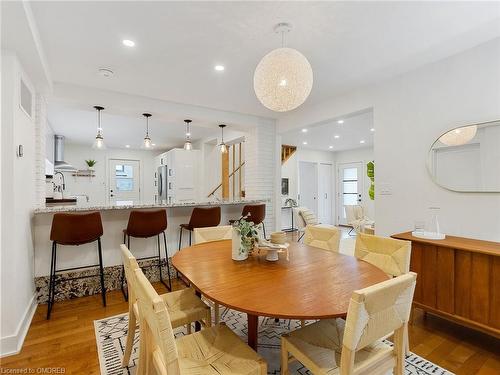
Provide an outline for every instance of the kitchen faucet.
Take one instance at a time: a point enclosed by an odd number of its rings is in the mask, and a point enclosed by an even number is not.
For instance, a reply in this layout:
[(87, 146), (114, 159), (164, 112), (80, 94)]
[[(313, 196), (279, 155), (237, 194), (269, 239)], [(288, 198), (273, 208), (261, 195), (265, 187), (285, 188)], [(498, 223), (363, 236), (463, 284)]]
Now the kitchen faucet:
[(56, 171), (54, 174), (55, 177), (58, 174), (60, 174), (62, 178), (62, 189), (64, 192), (65, 188), (65, 178), (63, 173), (59, 171)]

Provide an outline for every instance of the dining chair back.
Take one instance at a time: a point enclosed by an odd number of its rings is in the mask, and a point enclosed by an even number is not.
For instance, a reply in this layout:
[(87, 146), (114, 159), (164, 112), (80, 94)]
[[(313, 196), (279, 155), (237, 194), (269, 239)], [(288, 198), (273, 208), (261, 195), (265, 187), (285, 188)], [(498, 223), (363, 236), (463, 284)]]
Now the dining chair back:
[[(390, 373), (391, 369), (395, 375), (403, 375), (405, 355), (404, 348), (404, 332), (408, 324), (410, 312), (416, 281), (416, 274), (411, 272), (353, 292), (349, 304), (346, 320), (340, 319), (329, 319), (321, 320), (294, 331), (283, 335), (282, 340), (281, 367), (283, 375), (289, 374), (288, 363), (294, 360), (298, 360), (314, 374), (368, 375)], [(394, 333), (393, 346), (387, 344), (382, 340), (388, 335)]]
[[(352, 374), (355, 370), (355, 353), (394, 332), (394, 354), (396, 358), (395, 373), (402, 374), (404, 363), (404, 332), (408, 322), (413, 298), (417, 275), (412, 272), (371, 286), (357, 291), (353, 292), (348, 309), (344, 334), (340, 368), (342, 374)], [(372, 362), (376, 364), (376, 358), (372, 358)]]
[[(216, 241), (226, 239), (232, 239), (233, 228), (232, 225), (222, 226), (199, 228), (194, 228), (194, 240), (195, 244)], [(220, 319), (220, 307), (218, 303), (211, 301), (207, 299), (207, 301), (210, 305), (214, 312), (214, 318), (215, 324), (218, 324)]]
[(139, 268), (135, 272), (137, 287), (137, 293), (140, 316), (140, 336), (139, 361), (136, 375), (148, 375), (156, 373), (162, 375), (179, 375), (182, 367), (182, 375), (213, 374), (217, 373), (249, 375), (267, 375), (267, 365), (263, 358), (254, 351), (223, 323), (182, 337), (175, 340), (169, 314), (165, 304)]
[(334, 226), (328, 225), (307, 225), (305, 229), (304, 243), (311, 246), (316, 247), (335, 252), (339, 252), (340, 236), (340, 230)]
[(140, 268), (135, 257), (123, 243), (120, 247), (125, 274), (127, 282), (128, 296), (129, 308), (133, 308), (134, 303), (137, 301), (135, 279), (135, 270)]
[(361, 233), (357, 233), (354, 255), (358, 258), (374, 265), (382, 270), (389, 275), (395, 277), (409, 272), (411, 249), (411, 242), (409, 241), (395, 239)]
[(232, 237), (233, 228), (230, 224), (225, 226), (220, 226), (200, 228), (194, 228), (194, 243), (196, 244), (215, 241), (227, 239), (231, 239)]
[(136, 269), (134, 273), (137, 285), (137, 296), (140, 315), (140, 338), (139, 359), (137, 375), (141, 375), (154, 373), (153, 368), (160, 374), (176, 375), (180, 374), (179, 361), (179, 357), (172, 327), (168, 311), (164, 302), (144, 275), (141, 269)]

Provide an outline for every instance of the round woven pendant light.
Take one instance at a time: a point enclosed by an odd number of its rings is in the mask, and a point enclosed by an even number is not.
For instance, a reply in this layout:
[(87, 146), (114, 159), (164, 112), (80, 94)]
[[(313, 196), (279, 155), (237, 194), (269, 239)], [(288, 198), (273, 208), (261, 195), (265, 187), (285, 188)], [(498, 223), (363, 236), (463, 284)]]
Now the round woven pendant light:
[[(276, 112), (283, 112), (292, 110), (304, 103), (311, 91), (313, 83), (313, 74), (311, 66), (309, 62), (305, 56), (295, 49), (282, 47), (274, 50), (263, 57), (256, 69), (254, 75), (254, 89), (257, 97), (264, 106)], [(291, 25), (282, 22), (275, 27), (275, 32), (282, 34), (282, 39), (284, 39), (284, 34), (291, 30)]]
[(471, 126), (463, 127), (451, 130), (440, 137), (439, 140), (442, 143), (448, 146), (457, 146), (465, 144), (472, 140), (476, 134), (477, 130), (476, 124)]

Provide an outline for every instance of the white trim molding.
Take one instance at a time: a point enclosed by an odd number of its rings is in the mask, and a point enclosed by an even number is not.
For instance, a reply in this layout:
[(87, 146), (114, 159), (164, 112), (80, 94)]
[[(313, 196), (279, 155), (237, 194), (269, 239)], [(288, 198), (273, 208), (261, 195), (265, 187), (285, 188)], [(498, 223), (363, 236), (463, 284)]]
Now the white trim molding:
[(17, 354), (20, 352), (38, 304), (37, 303), (37, 297), (36, 292), (31, 299), (26, 309), (22, 319), (19, 324), (14, 334), (9, 336), (1, 337), (0, 340), (0, 357), (4, 357)]

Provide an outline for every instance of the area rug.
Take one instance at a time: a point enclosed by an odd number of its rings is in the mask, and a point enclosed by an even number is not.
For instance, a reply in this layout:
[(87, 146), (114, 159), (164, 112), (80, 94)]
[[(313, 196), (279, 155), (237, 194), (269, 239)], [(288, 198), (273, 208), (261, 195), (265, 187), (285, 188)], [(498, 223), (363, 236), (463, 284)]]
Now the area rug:
[[(136, 369), (138, 354), (138, 340), (139, 332), (137, 331), (129, 367), (122, 369), (121, 364), (126, 342), (128, 319), (127, 313), (99, 320), (94, 321), (95, 331), (101, 371), (101, 375), (134, 375)], [(300, 321), (296, 320), (281, 319), (278, 323), (272, 318), (259, 318), (259, 339), (258, 352), (268, 363), (268, 374), (280, 375), (280, 338), (282, 334), (300, 327)], [(452, 373), (412, 353), (405, 359), (405, 375), (453, 375)], [(247, 337), (247, 315), (230, 309), (221, 309), (221, 320), (245, 341)], [(290, 373), (303, 375), (311, 373), (299, 363), (295, 361), (290, 367)], [(177, 337), (187, 334), (185, 327), (174, 330)]]

